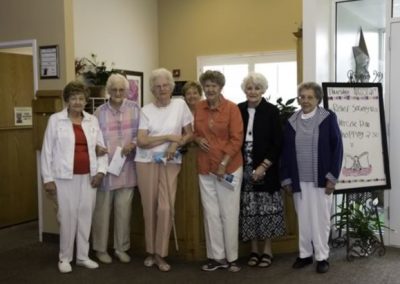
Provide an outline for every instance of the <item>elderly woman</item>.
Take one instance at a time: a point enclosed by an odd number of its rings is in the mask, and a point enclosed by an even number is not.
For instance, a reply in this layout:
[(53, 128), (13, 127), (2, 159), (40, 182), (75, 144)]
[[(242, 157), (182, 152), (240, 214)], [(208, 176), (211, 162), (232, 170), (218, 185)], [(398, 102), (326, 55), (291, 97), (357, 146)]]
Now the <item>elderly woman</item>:
[(58, 268), (61, 273), (67, 273), (72, 271), (70, 263), (73, 258), (74, 243), (76, 238), (76, 264), (91, 269), (99, 267), (97, 263), (89, 259), (88, 255), (89, 247), (89, 237), (96, 196), (96, 188), (100, 185), (107, 170), (107, 155), (96, 157), (96, 145), (105, 146), (97, 118), (83, 111), (89, 94), (88, 90), (82, 82), (72, 81), (66, 85), (63, 91), (63, 96), (66, 106), (63, 110), (50, 116), (44, 138), (41, 154), (41, 169), (45, 191), (52, 194), (56, 194), (58, 205), (58, 219), (60, 227), (60, 247)]
[[(243, 79), (241, 86), (248, 100), (238, 105), (243, 119), (244, 127), (244, 143), (242, 149), (244, 160), (244, 171), (241, 192), (241, 200), (239, 228), (239, 236), (242, 241), (251, 241), (251, 253), (248, 262), (248, 266), (269, 267), (272, 261), (271, 238), (275, 238), (285, 234), (285, 228), (282, 197), (280, 192), (279, 169), (279, 160), (282, 140), (281, 126), (278, 108), (266, 101), (263, 95), (269, 86), (266, 79), (261, 73), (251, 73)], [(265, 242), (260, 256), (258, 245), (260, 240)]]
[(197, 103), (201, 100), (202, 96), (202, 89), (200, 84), (196, 82), (192, 81), (187, 81), (189, 82), (186, 82), (182, 89), (182, 93), (186, 102), (192, 113), (194, 114)]
[(316, 272), (325, 274), (329, 269), (329, 250), (328, 241), (330, 229), (330, 217), (333, 192), (340, 172), (343, 153), (342, 139), (336, 116), (332, 111), (317, 107), (322, 99), (322, 90), (320, 86), (313, 82), (301, 84), (298, 88), (298, 99), (301, 109), (291, 116), (288, 121), (284, 133), (284, 139), (281, 163), (281, 184), (287, 192), (293, 192), (294, 203), (298, 218), (299, 232), (299, 256), (293, 264), (293, 268), (298, 269), (313, 263), (313, 253), (317, 262)]
[(154, 102), (143, 107), (140, 119), (138, 135), (138, 145), (135, 159), (138, 177), (138, 184), (142, 202), (145, 227), (146, 250), (148, 254), (144, 262), (145, 267), (152, 267), (155, 263), (160, 271), (169, 271), (171, 267), (164, 258), (168, 255), (169, 238), (174, 215), (174, 207), (178, 174), (180, 170), (182, 157), (177, 149), (191, 139), (193, 117), (185, 102), (180, 99), (171, 99), (174, 83), (171, 72), (162, 68), (152, 71), (150, 78), (150, 88), (155, 98)]
[(137, 184), (134, 160), (137, 134), (139, 122), (140, 110), (138, 106), (135, 102), (126, 99), (129, 84), (126, 78), (119, 74), (113, 74), (107, 79), (106, 90), (110, 97), (108, 102), (98, 107), (95, 114), (98, 119), (105, 142), (106, 148), (98, 149), (98, 152), (109, 154), (109, 163), (113, 159), (114, 155), (121, 155), (126, 158), (120, 173), (108, 173), (105, 177), (102, 184), (97, 192), (96, 205), (93, 218), (92, 235), (93, 239), (93, 248), (96, 252), (96, 256), (102, 263), (110, 263), (113, 261), (107, 251), (110, 216), (112, 208), (114, 216), (114, 254), (120, 261), (125, 263), (130, 262), (130, 257), (126, 252), (130, 247), (130, 225), (131, 208), (134, 188)]
[(199, 183), (204, 216), (205, 233), (206, 239), (208, 263), (202, 266), (203, 271), (213, 271), (220, 268), (229, 268), (230, 271), (235, 272), (241, 270), (237, 263), (238, 253), (238, 227), (240, 200), (240, 190), (242, 178), (242, 161), (241, 149), (243, 138), (243, 124), (239, 109), (234, 103), (224, 98), (221, 92), (225, 84), (224, 75), (218, 71), (207, 71), (200, 76), (200, 81), (207, 99), (198, 103), (195, 115), (195, 141), (199, 145), (198, 158)]

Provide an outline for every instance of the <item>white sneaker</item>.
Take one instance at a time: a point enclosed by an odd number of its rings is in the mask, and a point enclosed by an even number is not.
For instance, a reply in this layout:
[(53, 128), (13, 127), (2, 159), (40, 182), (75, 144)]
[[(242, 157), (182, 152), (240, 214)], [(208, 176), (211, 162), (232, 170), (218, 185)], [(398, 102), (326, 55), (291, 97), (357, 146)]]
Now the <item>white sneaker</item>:
[(106, 252), (101, 252), (97, 251), (95, 255), (96, 255), (97, 258), (100, 262), (108, 264), (112, 263), (112, 259), (110, 255)]
[(131, 260), (130, 256), (125, 252), (121, 252), (117, 250), (115, 250), (115, 255), (121, 262), (125, 263), (129, 263)]
[(68, 273), (72, 271), (72, 268), (69, 262), (67, 261), (59, 261), (58, 264), (58, 268), (61, 273)]
[(77, 260), (76, 263), (79, 267), (80, 266), (90, 269), (95, 269), (99, 267), (98, 263), (92, 260), (88, 259), (86, 260)]

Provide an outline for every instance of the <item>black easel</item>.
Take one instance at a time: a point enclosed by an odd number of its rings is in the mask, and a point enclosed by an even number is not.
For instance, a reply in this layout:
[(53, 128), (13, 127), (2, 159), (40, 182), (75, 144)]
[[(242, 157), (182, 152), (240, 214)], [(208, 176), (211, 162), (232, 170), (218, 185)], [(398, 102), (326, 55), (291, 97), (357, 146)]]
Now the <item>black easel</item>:
[[(333, 248), (337, 248), (342, 247), (346, 244), (346, 256), (348, 261), (353, 261), (355, 257), (366, 257), (377, 253), (379, 256), (383, 256), (386, 251), (384, 245), (382, 230), (379, 220), (379, 216), (377, 206), (371, 204), (378, 226), (379, 238), (375, 236), (365, 239), (357, 238), (357, 236), (351, 244), (351, 241), (349, 223), (346, 223), (345, 233), (346, 234), (342, 235), (343, 227), (338, 228), (339, 233), (338, 238), (332, 239), (331, 243)], [(366, 206), (368, 200), (372, 200), (373, 192), (364, 192), (360, 193), (343, 193), (343, 203), (345, 204), (345, 208), (350, 208), (350, 203), (353, 201)], [(350, 218), (347, 214), (347, 220)]]

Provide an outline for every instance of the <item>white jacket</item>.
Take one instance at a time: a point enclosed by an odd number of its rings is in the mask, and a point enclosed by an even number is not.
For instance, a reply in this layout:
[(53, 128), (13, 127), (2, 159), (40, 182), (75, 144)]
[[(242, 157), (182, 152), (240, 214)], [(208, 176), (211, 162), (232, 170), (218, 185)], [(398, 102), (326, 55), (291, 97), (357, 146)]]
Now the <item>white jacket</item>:
[[(41, 154), (41, 171), (44, 184), (58, 179), (73, 179), (73, 174), (75, 143), (75, 137), (71, 120), (69, 119), (67, 109), (65, 109), (50, 116), (45, 133)], [(104, 140), (96, 117), (88, 113), (83, 111), (83, 119), (81, 125), (87, 140), (90, 166), (90, 175), (94, 176), (98, 173), (102, 173), (106, 174), (107, 168), (108, 156), (97, 157), (95, 151), (96, 145), (104, 146)]]

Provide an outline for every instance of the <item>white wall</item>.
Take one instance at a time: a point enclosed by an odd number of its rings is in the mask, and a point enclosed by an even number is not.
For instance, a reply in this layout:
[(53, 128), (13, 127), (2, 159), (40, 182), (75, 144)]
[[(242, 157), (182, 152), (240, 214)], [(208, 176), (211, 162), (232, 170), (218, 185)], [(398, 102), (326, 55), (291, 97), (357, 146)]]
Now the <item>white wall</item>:
[(331, 42), (331, 12), (332, 0), (303, 0), (303, 81), (314, 81), (318, 83), (327, 82), (332, 80), (331, 72), (332, 60), (331, 49), (333, 45)]
[(144, 103), (151, 101), (151, 95), (148, 86), (148, 78), (150, 71), (158, 67), (159, 62), (158, 55), (158, 31), (157, 8), (157, 0), (73, 0), (75, 53), (75, 57), (90, 57), (91, 52), (97, 54), (99, 61), (106, 61), (108, 66), (115, 62), (115, 68), (136, 71), (144, 72)]

